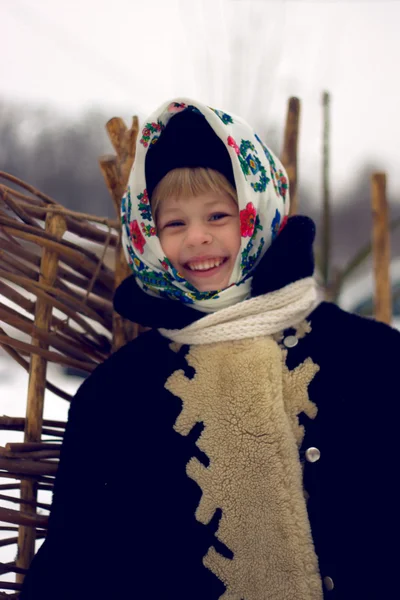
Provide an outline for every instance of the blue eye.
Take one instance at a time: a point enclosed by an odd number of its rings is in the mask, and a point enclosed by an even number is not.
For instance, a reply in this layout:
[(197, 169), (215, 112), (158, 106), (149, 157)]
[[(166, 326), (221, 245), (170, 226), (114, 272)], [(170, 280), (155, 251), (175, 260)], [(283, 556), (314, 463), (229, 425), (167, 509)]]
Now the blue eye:
[(173, 221), (168, 223), (163, 227), (177, 227), (182, 226), (185, 224), (181, 221)]
[(219, 213), (212, 215), (210, 218), (211, 221), (220, 220), (225, 217), (230, 216), (225, 213)]

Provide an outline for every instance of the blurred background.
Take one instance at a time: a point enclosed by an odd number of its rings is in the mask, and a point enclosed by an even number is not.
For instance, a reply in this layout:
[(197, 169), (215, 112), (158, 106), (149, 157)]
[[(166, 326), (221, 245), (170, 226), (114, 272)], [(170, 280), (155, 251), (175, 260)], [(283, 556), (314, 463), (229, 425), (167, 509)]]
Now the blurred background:
[[(181, 95), (239, 114), (255, 127), (276, 153), (280, 154), (288, 97), (298, 96), (302, 103), (299, 156), (300, 210), (319, 221), (321, 204), (322, 146), (322, 91), (331, 93), (331, 155), (330, 176), (333, 211), (333, 258), (339, 265), (364, 242), (370, 231), (369, 175), (375, 170), (386, 170), (392, 218), (400, 214), (400, 172), (398, 168), (400, 129), (398, 113), (400, 85), (395, 75), (400, 48), (397, 24), (400, 18), (400, 2), (370, 1), (174, 0), (141, 2), (134, 0), (70, 0), (67, 4), (50, 0), (2, 0), (0, 7), (2, 34), (0, 41), (0, 168), (29, 182), (68, 207), (99, 215), (114, 213), (96, 158), (111, 149), (103, 125), (112, 116), (123, 116), (129, 125), (133, 113), (142, 119), (166, 100)], [(400, 252), (400, 240), (393, 237), (394, 254)]]
[[(27, 181), (68, 208), (101, 216), (114, 216), (114, 209), (97, 162), (99, 155), (113, 152), (103, 126), (113, 116), (122, 116), (130, 127), (132, 115), (138, 115), (141, 121), (162, 103), (177, 96), (197, 99), (212, 106), (244, 117), (279, 156), (282, 148), (288, 98), (295, 95), (302, 101), (299, 146), (299, 211), (312, 217), (319, 225), (322, 213), (323, 166), (322, 153), (323, 125), (322, 95), (325, 90), (331, 95), (330, 125), (331, 129), (329, 175), (332, 217), (332, 259), (334, 268), (342, 268), (371, 237), (370, 176), (375, 171), (386, 171), (391, 220), (400, 217), (400, 85), (397, 73), (400, 54), (400, 1), (210, 0), (112, 0), (33, 0), (0, 0), (0, 169)], [(27, 375), (11, 358), (0, 355), (1, 414), (25, 416)], [(373, 285), (370, 260), (365, 260), (346, 283), (339, 300), (344, 308), (371, 314)], [(392, 282), (395, 293), (393, 325), (400, 326), (400, 234), (392, 234)], [(59, 387), (73, 394), (82, 379), (52, 364), (50, 376)], [(67, 402), (47, 400), (53, 394), (46, 392), (45, 418), (66, 419)], [(22, 440), (22, 433), (0, 431), (0, 443)], [(0, 560), (10, 560), (9, 548), (0, 548)]]

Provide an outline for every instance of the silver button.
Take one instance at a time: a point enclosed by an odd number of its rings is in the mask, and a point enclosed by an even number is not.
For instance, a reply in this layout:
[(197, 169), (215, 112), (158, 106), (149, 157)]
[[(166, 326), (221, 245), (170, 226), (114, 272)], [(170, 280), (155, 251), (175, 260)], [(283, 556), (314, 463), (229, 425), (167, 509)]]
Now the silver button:
[(298, 344), (298, 340), (296, 336), (292, 335), (285, 337), (283, 341), (284, 345), (288, 348), (292, 348), (294, 347)]
[(305, 453), (305, 457), (308, 462), (313, 463), (317, 462), (320, 458), (321, 454), (319, 449), (315, 447), (311, 447), (307, 449)]
[(324, 583), (325, 589), (328, 591), (332, 591), (334, 588), (334, 583), (332, 578), (330, 577), (325, 577), (323, 581)]

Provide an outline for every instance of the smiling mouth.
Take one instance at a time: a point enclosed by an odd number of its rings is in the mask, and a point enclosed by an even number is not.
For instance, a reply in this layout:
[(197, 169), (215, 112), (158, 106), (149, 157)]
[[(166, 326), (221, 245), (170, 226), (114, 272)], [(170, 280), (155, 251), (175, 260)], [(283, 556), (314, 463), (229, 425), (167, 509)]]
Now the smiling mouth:
[(192, 272), (197, 274), (204, 273), (209, 273), (214, 271), (218, 268), (225, 264), (228, 259), (227, 257), (222, 258), (216, 258), (206, 259), (201, 261), (197, 261), (189, 262), (184, 265), (186, 269)]

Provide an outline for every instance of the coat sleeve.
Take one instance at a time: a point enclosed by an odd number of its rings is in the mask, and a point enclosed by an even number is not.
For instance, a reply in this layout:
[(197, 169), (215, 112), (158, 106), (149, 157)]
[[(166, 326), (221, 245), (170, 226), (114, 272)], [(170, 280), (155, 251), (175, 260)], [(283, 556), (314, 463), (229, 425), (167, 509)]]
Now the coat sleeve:
[[(348, 341), (348, 361), (350, 394), (354, 402), (352, 410), (345, 415), (349, 431), (348, 442), (338, 441), (337, 460), (349, 474), (348, 481), (354, 494), (347, 493), (348, 521), (347, 538), (358, 540), (352, 547), (359, 549), (347, 558), (352, 567), (355, 585), (367, 585), (371, 598), (388, 598), (397, 596), (397, 588), (394, 576), (398, 568), (398, 544), (400, 533), (400, 500), (399, 473), (400, 451), (399, 438), (400, 416), (400, 332), (382, 324), (371, 321), (358, 330)], [(351, 376), (354, 368), (357, 376)], [(346, 496), (346, 488), (340, 492)]]
[(93, 581), (93, 567), (100, 573), (101, 563), (106, 559), (102, 547), (102, 518), (104, 514), (107, 464), (105, 454), (107, 419), (104, 414), (105, 401), (108, 393), (107, 386), (107, 378), (103, 374), (102, 364), (82, 385), (71, 403), (55, 484), (47, 537), (34, 559), (25, 580), (20, 600), (80, 599), (93, 597), (90, 592), (90, 581)]

